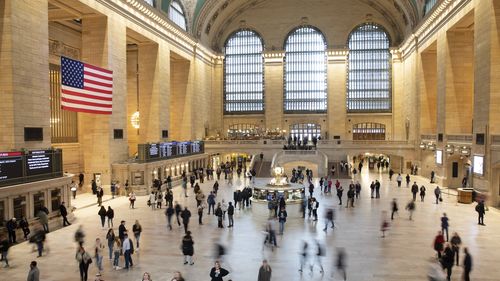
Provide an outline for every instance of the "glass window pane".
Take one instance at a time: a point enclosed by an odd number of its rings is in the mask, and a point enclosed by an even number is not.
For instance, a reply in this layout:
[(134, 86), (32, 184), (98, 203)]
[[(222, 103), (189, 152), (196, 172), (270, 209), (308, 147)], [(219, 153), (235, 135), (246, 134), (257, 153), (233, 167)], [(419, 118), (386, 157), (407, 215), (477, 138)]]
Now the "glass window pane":
[(182, 7), (178, 1), (175, 0), (171, 2), (169, 12), (169, 19), (171, 20), (177, 25), (182, 28), (182, 29), (187, 31), (187, 25), (185, 16)]
[(240, 30), (232, 35), (228, 40), (225, 47), (224, 72), (224, 112), (229, 114), (242, 113), (262, 113), (264, 110), (264, 89), (263, 80), (264, 70), (263, 45), (262, 40), (256, 32), (249, 30)]
[(326, 74), (327, 68), (326, 45), (326, 41), (322, 33), (316, 29), (311, 27), (301, 27), (292, 32), (288, 37), (285, 44), (284, 106), (284, 113), (290, 113), (311, 112), (322, 113), (327, 111), (327, 78)]
[(437, 4), (438, 0), (427, 0), (425, 1), (424, 10), (424, 15), (427, 15), (433, 8), (436, 4)]
[(350, 35), (348, 43), (349, 52), (348, 59), (347, 106), (348, 112), (391, 112), (391, 82), (392, 78), (390, 61), (391, 59), (389, 38), (387, 34), (381, 27), (374, 24), (364, 24), (355, 29)]

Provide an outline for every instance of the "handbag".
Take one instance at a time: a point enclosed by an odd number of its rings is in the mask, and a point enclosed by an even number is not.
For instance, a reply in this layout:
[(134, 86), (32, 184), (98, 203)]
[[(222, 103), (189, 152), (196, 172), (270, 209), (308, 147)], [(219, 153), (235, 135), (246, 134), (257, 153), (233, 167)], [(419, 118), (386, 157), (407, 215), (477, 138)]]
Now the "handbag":
[(440, 195), (439, 200), (441, 203), (443, 200), (443, 199)]

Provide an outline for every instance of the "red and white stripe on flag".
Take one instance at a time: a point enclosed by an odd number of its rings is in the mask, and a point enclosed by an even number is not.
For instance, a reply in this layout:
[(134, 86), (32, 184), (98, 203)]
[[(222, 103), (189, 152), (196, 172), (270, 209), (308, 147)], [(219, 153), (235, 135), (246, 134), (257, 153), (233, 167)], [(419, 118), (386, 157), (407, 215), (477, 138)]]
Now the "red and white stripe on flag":
[(112, 114), (113, 72), (109, 70), (64, 57), (61, 57), (61, 87), (62, 91), (61, 96), (61, 105), (62, 109), (72, 111), (99, 114)]

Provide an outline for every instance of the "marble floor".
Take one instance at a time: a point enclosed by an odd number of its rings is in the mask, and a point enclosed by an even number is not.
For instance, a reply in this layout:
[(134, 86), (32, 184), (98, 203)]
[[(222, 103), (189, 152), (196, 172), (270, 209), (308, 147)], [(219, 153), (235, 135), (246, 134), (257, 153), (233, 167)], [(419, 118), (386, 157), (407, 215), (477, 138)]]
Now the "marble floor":
[[(273, 252), (261, 245), (264, 238), (262, 231), (266, 220), (266, 205), (253, 204), (252, 208), (236, 212), (234, 229), (218, 229), (215, 216), (204, 216), (204, 225), (197, 225), (194, 196), (184, 197), (179, 187), (174, 187), (175, 199), (192, 210), (191, 229), (195, 243), (195, 266), (183, 265), (180, 243), (184, 230), (177, 226), (170, 232), (166, 227), (166, 219), (163, 210), (153, 211), (146, 206), (147, 197), (140, 197), (136, 203), (137, 209), (129, 209), (127, 198), (121, 197), (105, 202), (115, 209), (115, 231), (121, 219), (127, 220), (127, 226), (130, 230), (135, 220), (139, 220), (143, 228), (140, 251), (133, 255), (134, 267), (130, 270), (113, 271), (109, 260), (105, 255), (102, 279), (108, 281), (140, 281), (143, 272), (149, 271), (155, 281), (170, 281), (174, 271), (180, 270), (187, 281), (209, 280), (209, 272), (214, 260), (213, 253), (214, 243), (219, 242), (227, 246), (228, 252), (223, 266), (232, 272), (225, 280), (244, 281), (256, 280), (261, 260), (267, 258), (273, 270), (273, 280), (341, 280), (339, 276), (331, 277), (336, 248), (343, 247), (347, 253), (347, 280), (393, 281), (426, 280), (430, 260), (435, 254), (432, 247), (433, 239), (440, 227), (440, 217), (445, 211), (450, 219), (450, 234), (456, 230), (461, 236), (464, 246), (468, 246), (475, 262), (471, 280), (489, 281), (500, 280), (498, 266), (500, 259), (500, 213), (491, 207), (485, 217), (486, 226), (477, 226), (474, 205), (457, 204), (455, 195), (444, 195), (443, 204), (434, 204), (432, 191), (434, 187), (425, 178), (413, 177), (419, 185), (424, 184), (429, 192), (425, 202), (417, 202), (414, 220), (410, 221), (404, 207), (411, 197), (409, 188), (398, 188), (395, 181), (389, 182), (387, 174), (371, 173), (365, 170), (359, 175), (363, 188), (361, 197), (355, 204), (355, 208), (339, 208), (336, 195), (322, 195), (317, 188), (315, 195), (320, 203), (320, 220), (316, 223), (308, 219), (303, 220), (297, 211), (290, 211), (284, 235), (278, 237), (278, 247)], [(48, 252), (46, 256), (37, 259), (30, 244), (24, 243), (14, 246), (9, 252), (11, 268), (0, 268), (0, 280), (26, 280), (30, 260), (38, 260), (42, 281), (79, 280), (78, 266), (74, 258), (76, 246), (73, 237), (78, 225), (83, 225), (86, 235), (86, 245), (90, 248), (97, 236), (104, 240), (107, 229), (101, 229), (96, 206), (75, 210), (76, 219), (71, 226), (49, 233), (47, 237)], [(311, 274), (308, 269), (302, 275), (298, 273), (300, 248), (303, 240), (315, 243), (315, 239), (326, 246), (326, 255), (323, 259), (325, 274), (320, 274), (317, 266)], [(392, 198), (398, 198), (400, 209), (385, 239), (379, 233), (382, 210), (389, 210)], [(217, 200), (232, 200), (232, 191), (244, 185), (247, 180), (236, 178), (231, 187), (222, 181)], [(324, 225), (323, 212), (328, 207), (336, 207), (336, 221), (338, 228), (327, 233), (321, 231)], [(377, 178), (382, 182), (381, 199), (370, 199), (369, 182)], [(461, 280), (462, 267), (454, 267), (452, 280)], [(89, 280), (93, 280), (97, 271), (94, 262), (89, 269)], [(206, 194), (211, 188), (213, 180), (200, 185)], [(342, 180), (343, 187), (349, 184), (349, 180)]]

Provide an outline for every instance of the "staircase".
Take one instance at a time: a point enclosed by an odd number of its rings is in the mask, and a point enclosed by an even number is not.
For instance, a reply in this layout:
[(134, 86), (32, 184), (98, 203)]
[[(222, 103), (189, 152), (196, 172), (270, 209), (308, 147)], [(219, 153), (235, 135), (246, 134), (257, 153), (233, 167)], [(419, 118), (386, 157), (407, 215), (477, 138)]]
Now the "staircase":
[(271, 177), (271, 162), (269, 161), (260, 161), (260, 160), (256, 162), (254, 168), (256, 172), (256, 177), (260, 177), (267, 178)]
[(335, 176), (332, 178), (337, 179), (351, 179), (351, 175), (350, 177), (349, 172), (347, 169), (342, 170), (344, 171), (342, 173), (340, 167), (340, 162), (328, 162), (328, 176), (331, 176), (331, 170), (332, 166), (335, 166)]

